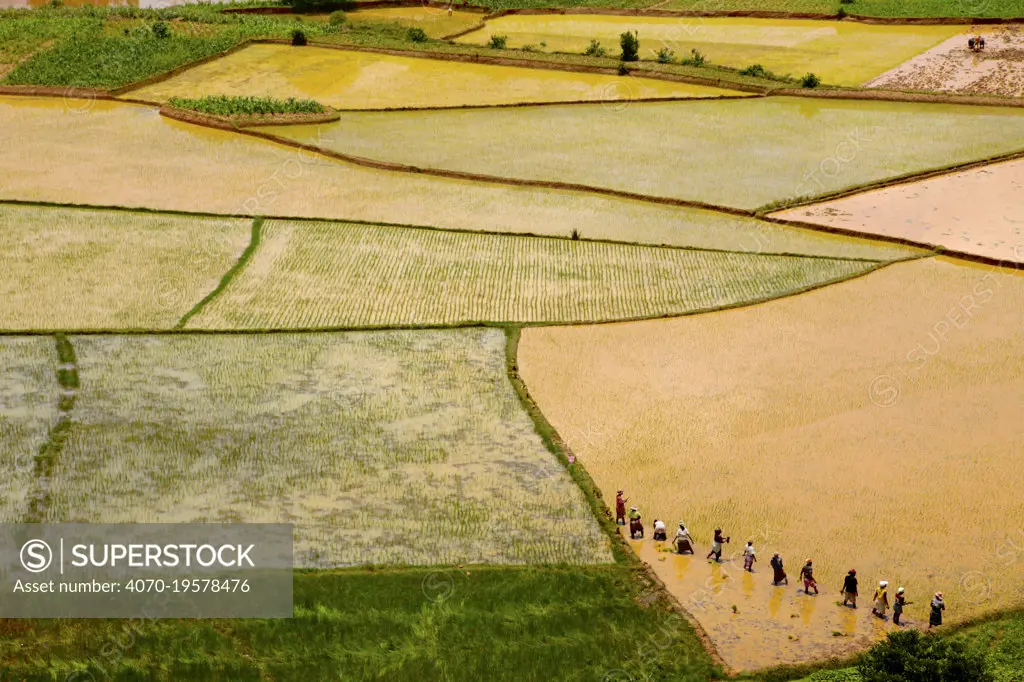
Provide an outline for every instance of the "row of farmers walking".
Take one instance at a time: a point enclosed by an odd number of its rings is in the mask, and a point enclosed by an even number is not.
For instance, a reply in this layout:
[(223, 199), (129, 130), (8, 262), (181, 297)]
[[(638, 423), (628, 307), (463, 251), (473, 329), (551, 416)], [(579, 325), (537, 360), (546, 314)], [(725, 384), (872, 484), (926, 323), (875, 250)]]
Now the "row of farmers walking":
[[(906, 599), (905, 587), (898, 587), (891, 604), (889, 598), (889, 581), (881, 580), (874, 594), (872, 613), (882, 619), (887, 619), (887, 610), (893, 608), (893, 623), (899, 625), (905, 607), (912, 603)], [(644, 529), (639, 509), (633, 505), (627, 515), (626, 506), (627, 500), (619, 490), (616, 499), (616, 524), (629, 526), (631, 539), (644, 539)], [(840, 592), (843, 598), (842, 605), (856, 609), (859, 587), (856, 569), (850, 569)], [(680, 521), (673, 542), (677, 553), (681, 555), (695, 555), (695, 544), (684, 522)], [(812, 559), (807, 557), (800, 573), (804, 594), (815, 596), (819, 595)], [(724, 535), (721, 528), (715, 528), (711, 549), (705, 557), (710, 561), (721, 562), (723, 546), (731, 541), (731, 537)], [(945, 604), (942, 592), (935, 592), (930, 605), (929, 628), (941, 625)], [(773, 572), (772, 585), (777, 586), (789, 584), (780, 553), (775, 552), (770, 562)], [(753, 541), (748, 541), (743, 551), (744, 570), (753, 573), (753, 566), (757, 559)], [(655, 519), (653, 539), (657, 541), (667, 541), (667, 528), (663, 521)]]

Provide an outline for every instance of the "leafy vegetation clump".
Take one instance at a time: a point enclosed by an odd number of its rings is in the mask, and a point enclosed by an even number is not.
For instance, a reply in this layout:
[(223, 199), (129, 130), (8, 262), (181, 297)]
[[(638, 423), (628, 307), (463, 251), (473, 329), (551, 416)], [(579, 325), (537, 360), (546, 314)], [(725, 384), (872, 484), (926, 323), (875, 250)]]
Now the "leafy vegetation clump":
[(493, 49), (505, 49), (507, 45), (507, 36), (503, 35), (491, 35), (488, 46)]
[(304, 31), (299, 29), (292, 30), (291, 38), (292, 46), (304, 46), (308, 44), (308, 39)]
[(170, 36), (170, 29), (167, 23), (163, 21), (158, 21), (152, 25), (152, 32), (155, 37), (161, 39), (166, 38)]
[(329, 16), (329, 23), (334, 26), (339, 26), (345, 24), (347, 20), (347, 13), (341, 10), (333, 11)]
[(417, 43), (425, 42), (429, 39), (426, 33), (422, 28), (416, 27), (408, 28), (407, 37), (409, 41)]
[(638, 61), (639, 57), (639, 43), (637, 31), (627, 31), (620, 34), (621, 61), (626, 62)]
[(705, 55), (697, 49), (691, 49), (691, 57), (682, 59), (681, 63), (686, 66), (692, 66), (699, 67), (704, 65), (706, 61)]
[(814, 88), (818, 87), (822, 83), (819, 77), (812, 73), (808, 73), (801, 79), (801, 84), (803, 88)]
[(597, 39), (591, 39), (590, 43), (583, 53), (585, 56), (604, 57), (607, 55), (607, 51)]
[(921, 634), (918, 630), (909, 629), (889, 633), (887, 639), (876, 645), (864, 655), (859, 665), (858, 670), (864, 682), (991, 682), (994, 678), (987, 665), (985, 657), (980, 651), (968, 649), (964, 641)]
[(171, 97), (169, 102), (173, 107), (219, 116), (246, 116), (303, 113), (317, 114), (326, 112), (326, 108), (314, 100), (290, 98), (285, 100), (268, 97), (230, 96), (205, 96), (198, 99)]
[(740, 73), (742, 75), (763, 78), (774, 78), (774, 74), (770, 71), (766, 69), (760, 64), (753, 64), (741, 70)]
[(667, 47), (663, 47), (657, 51), (657, 61), (660, 63), (670, 63), (674, 61), (675, 55), (673, 51)]

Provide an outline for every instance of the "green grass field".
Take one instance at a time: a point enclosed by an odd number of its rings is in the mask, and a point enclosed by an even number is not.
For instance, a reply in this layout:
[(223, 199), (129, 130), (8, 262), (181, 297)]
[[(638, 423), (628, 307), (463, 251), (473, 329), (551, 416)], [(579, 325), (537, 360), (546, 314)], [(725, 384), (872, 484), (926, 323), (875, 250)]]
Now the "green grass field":
[(775, 297), (833, 280), (862, 274), (877, 266), (878, 262), (729, 253), (523, 237), (461, 234), (438, 231), (345, 224), (272, 221), (263, 226), (260, 243), (250, 262), (210, 304), (188, 322), (188, 328), (230, 330), (344, 328), (375, 326), (464, 324), (471, 322), (587, 322), (672, 315)]
[[(851, 4), (841, 5), (848, 14), (881, 17), (1007, 17), (1016, 18), (1024, 16), (1024, 11), (1017, 0), (856, 0)], [(683, 10), (752, 10), (786, 12), (805, 12), (835, 14), (841, 6), (832, 0), (671, 0), (661, 8)]]
[[(263, 681), (294, 682), (329, 679), (356, 680), (539, 680), (594, 681), (622, 670), (631, 676), (604, 679), (655, 679), (704, 682), (718, 675), (689, 625), (650, 592), (631, 570), (619, 564), (596, 567), (546, 568), (479, 567), (400, 570), (296, 573), (294, 620), (173, 621), (0, 621), (0, 654), (4, 681), (61, 682), (74, 670), (88, 670), (98, 679), (141, 679), (165, 682)], [(110, 645), (130, 641), (132, 646)]]
[(773, 97), (765, 99), (675, 103), (636, 103), (622, 109), (598, 105), (534, 107), (469, 111), (346, 113), (337, 124), (288, 128), (276, 132), (301, 141), (319, 136), (322, 146), (349, 154), (422, 167), (440, 168), (504, 177), (567, 182), (748, 209), (776, 202), (823, 194), (892, 177), (1024, 149), (1024, 110), (1003, 108)]
[(538, 436), (505, 376), (505, 335), (499, 330), (247, 336), (72, 336), (82, 387), (74, 407), (72, 429), (54, 468), (45, 520), (122, 523), (155, 522), (295, 522), (296, 565), (316, 567), (369, 564), (501, 563), (592, 563), (612, 560), (607, 544), (581, 493)]
[[(9, 205), (0, 205), (0, 249), (8, 259), (0, 275), (0, 329), (15, 330), (170, 328), (194, 305), (213, 289), (250, 243), (251, 221), (244, 219), (199, 218), (176, 215)], [(125, 279), (110, 277), (115, 272)]]

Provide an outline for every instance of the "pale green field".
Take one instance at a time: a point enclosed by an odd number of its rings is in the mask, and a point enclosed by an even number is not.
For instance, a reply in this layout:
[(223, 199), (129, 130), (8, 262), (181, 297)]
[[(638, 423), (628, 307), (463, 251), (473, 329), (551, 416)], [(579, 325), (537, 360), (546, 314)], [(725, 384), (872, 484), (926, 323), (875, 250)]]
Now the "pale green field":
[[(886, 260), (907, 255), (908, 250), (884, 244), (783, 227), (727, 215), (570, 192), (505, 186), (375, 170), (338, 162), (260, 140), (165, 119), (150, 108), (104, 101), (65, 103), (59, 99), (0, 97), (0, 128), (11, 133), (0, 147), (0, 198), (253, 215), (318, 218), (423, 225), (465, 230), (570, 236), (575, 229), (582, 238), (770, 253), (796, 253)], [(74, 129), (75, 135), (53, 134), (57, 130)]]
[(498, 330), (243, 336), (73, 337), (83, 387), (73, 412), (74, 426), (54, 474), (48, 521), (133, 522), (295, 522), (297, 565), (504, 563), (515, 564), (545, 562), (591, 563), (611, 561), (610, 549), (581, 492), (540, 439), (506, 377), (504, 334)]
[(781, 200), (818, 195), (900, 175), (983, 158), (1024, 148), (1024, 109), (773, 97), (742, 100), (672, 103), (635, 103), (621, 110), (599, 105), (554, 106), (466, 111), (347, 113), (335, 124), (277, 129), (277, 134), (301, 140), (316, 139), (327, 148), (355, 155), (416, 166), (448, 169), (513, 178), (558, 181), (749, 209)]
[(190, 328), (219, 329), (288, 329), (404, 325), (436, 325), (475, 322), (590, 322), (681, 314), (775, 297), (827, 282), (863, 273), (879, 265), (875, 262), (685, 250), (541, 238), (461, 234), (427, 230), (338, 224), (273, 221), (264, 226), (260, 246), (242, 273), (189, 323)]
[(47, 439), (51, 426), (57, 421), (61, 387), (57, 379), (58, 358), (53, 339), (49, 337), (0, 337), (0, 523), (20, 523), (27, 509), (27, 496), (35, 483), (34, 458)]
[(290, 46), (257, 44), (216, 60), (188, 70), (169, 79), (129, 92), (127, 97), (163, 103), (173, 96), (194, 98), (209, 95), (262, 96), (309, 98), (340, 109), (368, 109), (509, 104), (514, 103), (587, 100), (607, 101), (638, 98), (743, 96), (741, 92), (690, 84), (598, 74), (467, 63), (310, 47), (297, 51)]
[(111, 211), (26, 206), (0, 205), (0, 250), (5, 257), (0, 276), (0, 330), (169, 328), (216, 286), (225, 272), (235, 263), (250, 241), (251, 221), (244, 219), (222, 219)]
[(582, 53), (592, 39), (598, 39), (611, 56), (620, 54), (619, 35), (626, 30), (637, 30), (643, 59), (655, 59), (657, 51), (666, 47), (674, 52), (676, 60), (690, 57), (693, 49), (701, 51), (710, 63), (738, 68), (759, 64), (778, 75), (800, 77), (809, 72), (816, 73), (825, 83), (853, 86), (862, 84), (956, 34), (966, 32), (968, 26), (883, 26), (849, 22), (735, 18), (673, 17), (626, 17), (566, 14), (562, 15), (512, 15), (489, 20), (485, 28), (458, 38), (458, 42), (485, 44), (493, 34), (507, 35), (510, 48), (530, 45), (549, 51)]

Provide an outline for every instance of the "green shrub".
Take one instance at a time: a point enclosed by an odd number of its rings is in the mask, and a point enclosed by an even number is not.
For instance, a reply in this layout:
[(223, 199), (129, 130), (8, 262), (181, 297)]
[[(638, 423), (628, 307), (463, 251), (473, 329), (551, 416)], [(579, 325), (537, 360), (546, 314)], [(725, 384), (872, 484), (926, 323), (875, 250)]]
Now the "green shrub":
[(619, 76), (624, 76), (629, 75), (629, 71), (627, 67), (626, 67), (624, 63), (620, 62), (617, 72)]
[(220, 116), (285, 114), (290, 113), (324, 113), (327, 109), (317, 101), (307, 99), (299, 100), (292, 98), (284, 100), (267, 97), (235, 96), (206, 96), (196, 99), (171, 97), (168, 102), (175, 107)]
[(605, 57), (607, 53), (606, 49), (603, 47), (597, 39), (592, 39), (583, 54), (588, 56), (601, 57)]
[(347, 13), (341, 10), (333, 11), (329, 16), (329, 24), (333, 26), (339, 26), (345, 24), (347, 21)]
[(308, 40), (306, 35), (304, 31), (299, 29), (294, 29), (291, 34), (291, 44), (294, 46), (303, 46), (307, 45)]
[(621, 61), (626, 62), (638, 61), (639, 57), (639, 43), (637, 31), (627, 31), (620, 34)]
[(837, 17), (840, 21), (841, 20), (847, 17), (847, 13), (843, 7), (838, 8)]
[(818, 87), (821, 83), (820, 78), (812, 73), (808, 73), (801, 79), (801, 84), (803, 88), (814, 88)]
[(669, 63), (674, 61), (675, 55), (673, 51), (667, 47), (663, 47), (657, 51), (657, 61), (660, 63)]
[(428, 36), (422, 28), (416, 27), (408, 29), (406, 36), (409, 41), (417, 43), (427, 42)]
[(759, 64), (753, 64), (739, 71), (741, 75), (764, 78), (772, 78), (773, 74), (769, 71)]
[(888, 633), (887, 639), (875, 645), (861, 659), (858, 670), (864, 682), (992, 682), (995, 678), (987, 668), (986, 659), (981, 652), (968, 650), (962, 641), (921, 634), (918, 630), (908, 629)]
[(699, 67), (705, 65), (706, 59), (703, 53), (696, 49), (691, 49), (691, 57), (681, 60), (682, 65)]
[(855, 0), (840, 0), (840, 4), (854, 4), (855, 2)]
[(170, 29), (167, 23), (163, 21), (158, 21), (152, 25), (152, 32), (155, 37), (161, 39), (169, 37), (170, 33)]
[(505, 49), (507, 45), (507, 36), (501, 35), (490, 35), (489, 47), (493, 49)]
[(536, 46), (535, 46), (531, 44), (526, 44), (522, 46), (521, 50), (527, 52), (534, 52), (537, 50)]
[(331, 12), (336, 10), (349, 11), (356, 9), (356, 3), (350, 0), (292, 0), (290, 4), (294, 12), (309, 13), (318, 13)]

